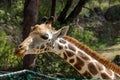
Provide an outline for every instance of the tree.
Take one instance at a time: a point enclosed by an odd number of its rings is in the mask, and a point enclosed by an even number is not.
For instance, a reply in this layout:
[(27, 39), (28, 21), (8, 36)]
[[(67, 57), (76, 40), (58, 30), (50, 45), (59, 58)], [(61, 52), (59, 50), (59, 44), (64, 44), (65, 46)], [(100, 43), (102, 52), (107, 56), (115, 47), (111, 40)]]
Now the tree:
[(51, 14), (49, 15), (54, 16), (55, 16), (55, 12), (56, 4), (56, 0), (52, 0), (51, 9)]
[(79, 0), (79, 1), (75, 8), (74, 9), (65, 20), (64, 22), (71, 22), (78, 16), (82, 9), (85, 4), (88, 0)]
[[(39, 0), (25, 0), (24, 9), (24, 13), (23, 28), (23, 33), (22, 31), (23, 39), (25, 39), (27, 37), (31, 29), (31, 26), (35, 25), (37, 23), (38, 17), (38, 8)], [(33, 69), (35, 64), (35, 60), (34, 62), (36, 56), (34, 55), (26, 55), (23, 60), (23, 68), (26, 69)]]
[(58, 19), (57, 20), (61, 23), (63, 23), (67, 14), (68, 11), (72, 4), (73, 0), (67, 0), (66, 4), (63, 10), (58, 17)]

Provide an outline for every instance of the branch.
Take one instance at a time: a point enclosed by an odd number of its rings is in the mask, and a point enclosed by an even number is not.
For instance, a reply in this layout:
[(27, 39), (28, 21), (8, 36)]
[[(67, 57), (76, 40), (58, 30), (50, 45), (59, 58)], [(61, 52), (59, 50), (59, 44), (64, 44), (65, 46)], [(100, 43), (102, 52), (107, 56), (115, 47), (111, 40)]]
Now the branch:
[(82, 8), (88, 0), (80, 0), (74, 9), (66, 19), (64, 22), (71, 22), (78, 16), (82, 9)]
[(72, 4), (73, 0), (67, 0), (66, 4), (63, 10), (58, 17), (58, 19), (57, 20), (62, 23), (63, 22), (64, 22), (66, 16), (68, 11)]
[(54, 16), (55, 16), (55, 12), (56, 4), (56, 0), (52, 0), (51, 9), (51, 14), (49, 15)]

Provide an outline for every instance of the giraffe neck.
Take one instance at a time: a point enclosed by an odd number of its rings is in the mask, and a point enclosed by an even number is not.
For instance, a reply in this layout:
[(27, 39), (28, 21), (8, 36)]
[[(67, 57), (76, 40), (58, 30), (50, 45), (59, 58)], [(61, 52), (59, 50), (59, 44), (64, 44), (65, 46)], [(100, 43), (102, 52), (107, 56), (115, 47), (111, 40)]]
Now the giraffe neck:
[[(63, 38), (58, 38), (55, 42), (53, 50), (53, 52), (60, 56), (60, 57), (64, 59), (71, 65), (81, 74), (86, 78), (94, 78), (107, 79), (111, 79), (120, 78), (120, 72), (117, 73), (117, 72), (118, 71), (114, 72), (115, 70), (110, 69), (112, 68), (108, 68), (98, 60), (95, 57), (98, 56), (97, 54), (92, 54), (91, 51), (88, 47), (81, 45), (79, 45), (80, 43), (74, 39), (70, 37), (67, 36)], [(101, 60), (105, 60), (100, 58), (99, 58)], [(120, 70), (120, 68), (116, 69), (118, 70)], [(114, 64), (110, 64), (110, 66), (112, 65)], [(96, 56), (94, 57), (91, 56)], [(90, 52), (91, 54), (89, 54)], [(116, 66), (114, 67), (116, 68)]]

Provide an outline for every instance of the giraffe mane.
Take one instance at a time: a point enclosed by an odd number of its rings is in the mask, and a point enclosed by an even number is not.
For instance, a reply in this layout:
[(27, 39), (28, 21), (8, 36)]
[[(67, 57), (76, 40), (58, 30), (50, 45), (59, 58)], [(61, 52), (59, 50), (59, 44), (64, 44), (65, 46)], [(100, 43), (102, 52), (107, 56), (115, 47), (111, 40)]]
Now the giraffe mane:
[(78, 47), (79, 48), (83, 50), (89, 55), (100, 62), (101, 63), (108, 68), (114, 71), (119, 74), (120, 74), (120, 67), (118, 66), (106, 59), (98, 53), (95, 51), (94, 51), (87, 46), (81, 43), (77, 40), (71, 37), (67, 36), (66, 36), (62, 38), (64, 38), (64, 39), (72, 43)]

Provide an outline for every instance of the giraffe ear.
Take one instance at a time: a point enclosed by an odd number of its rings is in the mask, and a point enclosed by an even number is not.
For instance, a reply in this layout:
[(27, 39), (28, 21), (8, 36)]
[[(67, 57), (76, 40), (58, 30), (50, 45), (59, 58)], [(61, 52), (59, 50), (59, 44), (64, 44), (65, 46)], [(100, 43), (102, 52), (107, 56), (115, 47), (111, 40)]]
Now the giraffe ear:
[(59, 30), (54, 33), (53, 38), (54, 40), (58, 38), (66, 36), (67, 32), (69, 28), (69, 26), (65, 26), (63, 27)]

